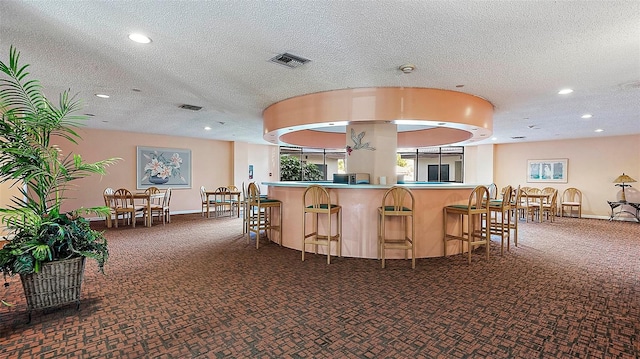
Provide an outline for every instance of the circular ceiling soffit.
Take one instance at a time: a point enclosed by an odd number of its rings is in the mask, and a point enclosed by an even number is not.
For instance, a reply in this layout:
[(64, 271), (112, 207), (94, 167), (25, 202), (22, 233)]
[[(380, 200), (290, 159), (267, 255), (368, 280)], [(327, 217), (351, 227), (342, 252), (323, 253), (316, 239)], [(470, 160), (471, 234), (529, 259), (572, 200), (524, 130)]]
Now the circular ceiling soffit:
[(350, 124), (381, 123), (390, 123), (398, 125), (398, 148), (439, 146), (453, 144), (464, 144), (489, 138), (492, 134), (493, 118), (493, 106), (488, 101), (476, 96), (454, 91), (427, 88), (379, 87), (336, 90), (298, 96), (275, 103), (266, 108), (263, 113), (263, 137), (266, 141), (280, 145), (292, 145), (304, 147), (337, 149), (346, 147), (346, 137), (344, 129), (336, 130), (330, 128), (344, 128)]

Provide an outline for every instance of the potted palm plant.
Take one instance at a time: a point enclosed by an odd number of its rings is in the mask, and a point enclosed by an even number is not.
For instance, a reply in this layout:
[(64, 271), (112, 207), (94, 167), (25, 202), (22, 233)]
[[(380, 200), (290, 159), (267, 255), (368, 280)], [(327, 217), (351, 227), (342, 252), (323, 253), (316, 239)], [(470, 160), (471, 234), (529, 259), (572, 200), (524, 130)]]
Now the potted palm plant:
[(60, 137), (76, 144), (80, 137), (74, 130), (85, 117), (73, 115), (82, 106), (68, 91), (62, 92), (56, 105), (46, 98), (38, 81), (28, 78), (28, 65), (20, 65), (20, 53), (12, 46), (9, 53), (8, 64), (0, 60), (0, 112), (2, 119), (0, 126), (0, 183), (8, 183), (19, 188), (20, 196), (13, 197), (9, 205), (0, 209), (0, 221), (9, 234), (4, 237), (5, 243), (0, 250), (0, 270), (5, 276), (19, 274), (25, 291), (30, 319), (32, 310), (79, 302), (85, 259), (90, 258), (97, 260), (99, 270), (103, 272), (108, 256), (107, 242), (102, 233), (91, 229), (88, 221), (81, 216), (90, 212), (108, 216), (108, 207), (81, 208), (64, 214), (61, 210), (70, 181), (94, 174), (105, 174), (105, 168), (118, 160), (114, 158), (87, 164), (79, 154), (63, 154), (61, 149), (51, 141), (55, 137)]

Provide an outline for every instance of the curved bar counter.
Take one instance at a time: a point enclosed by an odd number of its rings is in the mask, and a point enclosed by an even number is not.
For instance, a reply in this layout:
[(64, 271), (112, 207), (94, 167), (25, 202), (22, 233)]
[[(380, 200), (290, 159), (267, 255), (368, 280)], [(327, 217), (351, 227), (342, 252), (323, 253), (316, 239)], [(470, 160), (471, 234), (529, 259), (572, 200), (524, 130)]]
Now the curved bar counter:
[[(343, 225), (342, 232), (342, 257), (378, 258), (377, 234), (378, 212), (384, 194), (390, 185), (370, 185), (362, 184), (352, 185), (321, 182), (330, 192), (332, 203), (341, 205)], [(415, 198), (414, 222), (416, 227), (416, 258), (439, 257), (444, 255), (443, 240), (443, 207), (453, 204), (466, 204), (475, 185), (448, 183), (446, 184), (409, 184), (401, 185), (411, 189)], [(283, 246), (302, 251), (303, 193), (306, 187), (317, 182), (264, 182), (262, 184), (268, 186), (268, 196), (282, 201), (283, 228), (281, 233)], [(446, 253), (460, 253), (462, 250), (460, 242), (449, 242)], [(387, 250), (385, 258), (404, 258), (404, 250)], [(448, 222), (450, 226), (449, 231), (455, 231), (457, 222), (452, 217)], [(319, 248), (319, 253), (325, 253), (323, 248)]]

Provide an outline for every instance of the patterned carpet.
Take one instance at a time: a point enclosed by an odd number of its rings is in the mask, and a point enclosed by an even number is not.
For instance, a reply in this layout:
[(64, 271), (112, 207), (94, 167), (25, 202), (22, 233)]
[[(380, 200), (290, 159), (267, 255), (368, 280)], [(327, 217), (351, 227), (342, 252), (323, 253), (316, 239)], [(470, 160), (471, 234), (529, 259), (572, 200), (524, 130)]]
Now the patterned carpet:
[(32, 322), (27, 324), (26, 305), (18, 277), (9, 279), (11, 285), (0, 292), (14, 307), (0, 307), (0, 358), (18, 358), (534, 358), (638, 358), (640, 354), (640, 223), (558, 218), (555, 223), (520, 223), (520, 246), (500, 257), (499, 242), (492, 243), (489, 262), (478, 251), (470, 267), (461, 254), (447, 258), (418, 259), (415, 271), (403, 260), (389, 260), (384, 271), (377, 260), (337, 258), (326, 266), (326, 257), (311, 254), (301, 263), (299, 252), (269, 244), (257, 249), (240, 236), (242, 221), (236, 218), (204, 219), (197, 215), (174, 216), (167, 226), (109, 229), (107, 233), (111, 254), (106, 276), (98, 274), (95, 263), (88, 262), (80, 311), (72, 305), (53, 310), (34, 312)]

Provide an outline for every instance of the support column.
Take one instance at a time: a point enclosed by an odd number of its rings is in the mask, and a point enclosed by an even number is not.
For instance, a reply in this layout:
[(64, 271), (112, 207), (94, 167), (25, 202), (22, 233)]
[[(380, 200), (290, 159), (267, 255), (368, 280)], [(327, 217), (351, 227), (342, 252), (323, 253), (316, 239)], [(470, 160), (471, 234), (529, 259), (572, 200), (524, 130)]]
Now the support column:
[(397, 183), (396, 167), (397, 157), (397, 125), (389, 123), (369, 123), (365, 124), (355, 124), (347, 126), (346, 133), (346, 144), (347, 148), (346, 165), (346, 173), (368, 173), (370, 176), (370, 184), (380, 184), (380, 177), (386, 178), (386, 184), (392, 185)]

